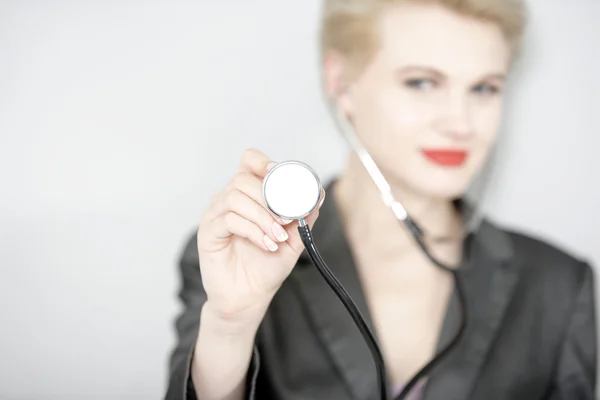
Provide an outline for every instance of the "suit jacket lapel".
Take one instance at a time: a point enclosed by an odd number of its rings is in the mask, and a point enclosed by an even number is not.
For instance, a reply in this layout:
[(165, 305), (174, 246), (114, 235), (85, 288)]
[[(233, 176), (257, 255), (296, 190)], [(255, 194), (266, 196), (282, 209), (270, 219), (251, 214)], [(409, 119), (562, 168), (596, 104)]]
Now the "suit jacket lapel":
[[(463, 338), (450, 354), (430, 375), (425, 391), (425, 400), (443, 399), (448, 400), (463, 400), (468, 399), (505, 313), (518, 279), (518, 267), (514, 258), (512, 244), (508, 235), (484, 220), (469, 249), (469, 261), (459, 273), (467, 301), (467, 326)], [(457, 296), (455, 292), (450, 301), (446, 318), (442, 330), (438, 350), (444, 347), (450, 341), (457, 331), (461, 315)]]
[[(302, 297), (316, 330), (330, 357), (335, 370), (339, 373), (339, 377), (348, 389), (350, 398), (364, 400), (375, 400), (378, 392), (376, 388), (377, 382), (375, 367), (372, 356), (363, 338), (346, 309), (318, 271), (311, 263), (307, 255), (303, 254), (290, 278), (294, 279), (299, 292)], [(328, 266), (345, 288), (359, 309), (369, 326), (373, 330), (372, 321), (361, 286), (354, 261), (344, 235), (333, 199), (325, 200), (320, 212), (320, 216), (313, 229), (313, 237), (318, 250)]]
[[(512, 245), (509, 235), (484, 220), (468, 246), (469, 260), (459, 273), (467, 301), (468, 320), (465, 334), (455, 349), (430, 373), (425, 390), (425, 400), (463, 400), (468, 399), (513, 293), (518, 277), (518, 268), (514, 259)], [(318, 335), (331, 359), (332, 365), (347, 388), (351, 399), (376, 400), (378, 395), (376, 371), (372, 356), (364, 340), (347, 311), (307, 256), (303, 254), (290, 278), (294, 280)], [(319, 219), (313, 229), (313, 237), (322, 257), (356, 304), (372, 331), (377, 336), (348, 243), (345, 237), (333, 199), (329, 197), (322, 206)], [(454, 337), (459, 325), (461, 314), (456, 291), (450, 300), (438, 343), (438, 352)]]

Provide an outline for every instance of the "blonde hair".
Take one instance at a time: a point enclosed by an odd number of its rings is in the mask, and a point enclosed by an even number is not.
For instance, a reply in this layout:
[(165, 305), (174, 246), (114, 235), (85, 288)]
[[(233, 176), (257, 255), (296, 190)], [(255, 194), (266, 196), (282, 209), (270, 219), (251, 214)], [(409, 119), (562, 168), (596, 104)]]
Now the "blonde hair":
[(501, 29), (512, 49), (513, 60), (519, 52), (527, 18), (527, 8), (524, 0), (324, 0), (323, 17), (321, 27), (321, 54), (323, 58), (329, 50), (337, 51), (348, 60), (353, 73), (358, 73), (367, 64), (377, 48), (377, 39), (374, 28), (380, 13), (385, 7), (403, 2), (426, 3), (434, 2), (462, 15), (497, 24)]

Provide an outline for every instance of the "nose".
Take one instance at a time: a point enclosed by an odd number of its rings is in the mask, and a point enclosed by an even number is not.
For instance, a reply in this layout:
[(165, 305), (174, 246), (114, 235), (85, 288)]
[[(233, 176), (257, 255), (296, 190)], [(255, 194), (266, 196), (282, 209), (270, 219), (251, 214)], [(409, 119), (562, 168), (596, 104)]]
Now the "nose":
[(445, 99), (441, 101), (437, 122), (437, 131), (455, 140), (464, 140), (470, 138), (474, 133), (471, 112), (471, 108), (468, 100), (466, 96), (459, 94), (449, 94)]

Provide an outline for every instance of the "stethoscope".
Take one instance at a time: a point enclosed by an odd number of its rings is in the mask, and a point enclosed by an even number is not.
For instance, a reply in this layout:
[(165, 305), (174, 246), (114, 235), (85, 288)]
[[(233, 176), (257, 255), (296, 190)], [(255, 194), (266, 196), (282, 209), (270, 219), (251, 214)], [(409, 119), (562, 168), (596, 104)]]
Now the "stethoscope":
[[(314, 242), (311, 231), (305, 219), (318, 206), (322, 189), (322, 184), (316, 172), (303, 162), (293, 160), (281, 162), (272, 167), (263, 180), (263, 197), (265, 204), (272, 213), (281, 218), (298, 221), (298, 230), (303, 243), (312, 262), (349, 312), (372, 353), (376, 367), (381, 400), (389, 400), (386, 372), (383, 356), (374, 336), (357, 307), (347, 292), (328, 267), (320, 255)], [(429, 362), (408, 381), (401, 392), (394, 400), (404, 399), (416, 384), (432, 370), (451, 350), (458, 343), (464, 332), (467, 320), (465, 295), (456, 269), (444, 264), (433, 257), (423, 240), (423, 232), (413, 219), (411, 219), (403, 205), (394, 198), (391, 188), (372, 158), (358, 139), (352, 126), (334, 102), (328, 102), (331, 114), (339, 130), (358, 157), (378, 188), (385, 204), (390, 207), (397, 219), (406, 227), (426, 256), (434, 265), (453, 275), (462, 315), (462, 321), (454, 338)]]

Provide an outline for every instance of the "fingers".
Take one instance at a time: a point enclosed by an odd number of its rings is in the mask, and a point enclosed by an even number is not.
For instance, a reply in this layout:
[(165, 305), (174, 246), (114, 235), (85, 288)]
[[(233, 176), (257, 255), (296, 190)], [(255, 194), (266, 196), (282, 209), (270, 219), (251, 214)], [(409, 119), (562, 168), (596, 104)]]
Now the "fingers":
[[(246, 194), (238, 189), (231, 189), (224, 193), (220, 201), (215, 202), (211, 213), (214, 217), (211, 223), (214, 227), (217, 238), (225, 238), (237, 233), (240, 236), (249, 238), (248, 235), (240, 234), (239, 230), (234, 232), (229, 230), (228, 219), (233, 218), (229, 215), (233, 213), (246, 220), (257, 227), (262, 233), (260, 241), (272, 246), (271, 242), (283, 242), (288, 239), (288, 234), (285, 230), (263, 206), (259, 204)], [(250, 226), (248, 224), (240, 225), (239, 223), (235, 226), (239, 228)], [(266, 240), (263, 236), (267, 236)]]
[(217, 237), (224, 238), (234, 235), (245, 238), (263, 250), (272, 252), (277, 250), (278, 246), (258, 225), (239, 215), (232, 211), (230, 211), (214, 221), (214, 232)]
[(249, 172), (258, 177), (263, 179), (267, 172), (267, 167), (273, 162), (270, 158), (260, 151), (256, 149), (248, 149), (243, 154), (240, 167), (240, 171), (244, 172)]
[(305, 220), (311, 230), (319, 214), (320, 209), (322, 206), (324, 202), (326, 193), (324, 189), (322, 189), (320, 198), (319, 203), (313, 212), (306, 217), (305, 216)]
[(326, 193), (324, 189), (322, 189), (321, 200), (320, 198), (319, 203), (315, 211), (308, 216), (307, 216), (306, 220), (310, 228), (312, 229), (317, 218), (320, 210), (325, 200)]
[[(244, 152), (239, 171), (224, 191), (214, 197), (203, 219), (203, 223), (208, 224), (216, 239), (227, 239), (234, 235), (247, 239), (263, 250), (270, 251), (275, 251), (281, 246), (277, 245), (287, 241), (290, 248), (296, 252), (302, 251), (303, 246), (297, 231), (297, 224), (283, 228), (292, 221), (283, 220), (273, 215), (264, 204), (262, 189), (263, 179), (273, 161), (263, 153), (255, 149), (249, 149)], [(326, 193), (322, 191), (320, 203), (316, 210), (305, 218), (311, 229), (315, 222)]]
[[(238, 190), (243, 193), (262, 206), (272, 215), (268, 210), (264, 204), (262, 189), (262, 180), (251, 173), (247, 172), (239, 172), (232, 180), (226, 190)], [(280, 224), (285, 225), (289, 224), (291, 221), (282, 219), (278, 217), (274, 217)]]

